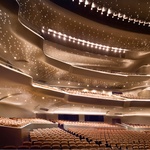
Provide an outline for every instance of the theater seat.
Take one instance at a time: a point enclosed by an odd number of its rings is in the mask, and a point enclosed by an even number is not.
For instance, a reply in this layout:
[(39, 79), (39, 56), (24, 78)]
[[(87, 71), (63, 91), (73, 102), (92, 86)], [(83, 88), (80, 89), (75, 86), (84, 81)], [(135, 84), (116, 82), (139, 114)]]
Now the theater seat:
[(40, 149), (40, 146), (38, 145), (31, 145), (30, 149)]
[(21, 145), (17, 147), (19, 148), (17, 149), (29, 149), (31, 147), (26, 145)]
[(6, 145), (8, 146), (4, 146), (3, 149), (17, 149), (17, 147), (13, 145)]
[(51, 146), (49, 145), (43, 145), (42, 144), (41, 149), (51, 149)]

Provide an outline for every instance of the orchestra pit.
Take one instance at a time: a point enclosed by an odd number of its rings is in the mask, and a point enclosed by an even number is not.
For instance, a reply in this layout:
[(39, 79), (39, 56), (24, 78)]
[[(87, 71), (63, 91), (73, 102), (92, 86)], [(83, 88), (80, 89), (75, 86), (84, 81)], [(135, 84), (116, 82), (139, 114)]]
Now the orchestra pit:
[(78, 149), (87, 150), (150, 150), (150, 58), (150, 4), (149, 0), (136, 0), (132, 1), (124, 0), (6, 0), (1, 0), (0, 5), (0, 149), (33, 149), (74, 150)]

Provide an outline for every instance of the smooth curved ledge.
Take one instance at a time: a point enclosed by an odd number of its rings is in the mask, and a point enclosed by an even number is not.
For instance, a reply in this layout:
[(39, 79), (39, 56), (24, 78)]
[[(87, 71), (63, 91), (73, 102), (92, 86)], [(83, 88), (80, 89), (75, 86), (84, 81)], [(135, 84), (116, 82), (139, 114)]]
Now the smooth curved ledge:
[(18, 21), (26, 28), (36, 35), (43, 39), (44, 39), (41, 34), (41, 32), (39, 32), (39, 30), (35, 28), (33, 28), (31, 24), (28, 22), (22, 17), (18, 14)]
[(141, 77), (141, 80), (149, 80), (149, 76), (129, 75), (121, 75), (109, 73), (99, 72), (89, 70), (81, 67), (73, 66), (71, 64), (63, 62), (51, 57), (44, 52), (45, 56), (47, 57), (47, 61), (56, 67), (67, 70), (67, 71), (71, 71), (69, 72), (77, 75), (84, 75), (86, 76), (99, 78), (104, 79), (109, 79), (122, 82), (126, 76), (126, 80), (129, 82), (135, 81), (139, 81), (139, 77)]
[(68, 64), (95, 72), (105, 73), (107, 74), (125, 76), (136, 76), (143, 77), (148, 76), (148, 74), (124, 73), (120, 71), (121, 72), (114, 71), (116, 72), (111, 71), (113, 72), (104, 71), (100, 69), (101, 70), (96, 70), (93, 68), (98, 68), (110, 66), (111, 68), (111, 70), (115, 70), (116, 67), (121, 70), (128, 70), (128, 68), (136, 68), (136, 66), (140, 61), (140, 65), (143, 61), (141, 61), (141, 59), (145, 61), (149, 54), (144, 54), (146, 55), (142, 58), (138, 60), (132, 60), (120, 58), (116, 59), (112, 57), (104, 57), (104, 55), (97, 55), (90, 53), (86, 53), (88, 52), (81, 51), (75, 48), (71, 48), (60, 44), (55, 42), (44, 40), (43, 43), (43, 50), (46, 55), (52, 58)]
[(3, 127), (9, 128), (22, 129), (28, 126), (33, 125), (35, 126), (38, 125), (36, 126), (40, 125), (44, 125), (44, 124), (48, 125), (52, 125), (54, 123), (28, 123), (22, 126), (12, 126), (0, 125), (0, 128)]
[(38, 28), (34, 27), (33, 29), (33, 26), (23, 18), (20, 14), (20, 7), (21, 7), (18, 1), (19, 0), (16, 0), (17, 3), (19, 7), (18, 14), (18, 20), (23, 26), (29, 30), (43, 39), (43, 36), (42, 38), (41, 33)]
[(2, 79), (4, 78), (8, 79), (12, 81), (20, 84), (21, 82), (24, 85), (30, 86), (30, 85), (35, 88), (36, 88), (37, 92), (41, 92), (49, 95), (54, 96), (61, 98), (64, 98), (64, 94), (60, 92), (52, 90), (46, 89), (47, 88), (42, 88), (42, 83), (41, 86), (38, 85), (34, 83), (33, 77), (26, 74), (17, 70), (11, 68), (2, 64), (0, 64), (0, 70)]

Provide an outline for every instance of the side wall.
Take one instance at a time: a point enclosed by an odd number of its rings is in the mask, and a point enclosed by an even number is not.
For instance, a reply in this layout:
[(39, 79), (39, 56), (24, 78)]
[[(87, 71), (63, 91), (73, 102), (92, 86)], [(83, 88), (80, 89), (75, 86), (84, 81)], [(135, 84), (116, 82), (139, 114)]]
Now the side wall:
[(108, 123), (112, 123), (112, 120), (115, 119), (120, 119), (121, 121), (121, 123), (125, 123), (140, 124), (145, 124), (150, 125), (150, 117), (142, 116), (130, 116), (122, 117), (108, 116), (104, 116), (104, 122)]

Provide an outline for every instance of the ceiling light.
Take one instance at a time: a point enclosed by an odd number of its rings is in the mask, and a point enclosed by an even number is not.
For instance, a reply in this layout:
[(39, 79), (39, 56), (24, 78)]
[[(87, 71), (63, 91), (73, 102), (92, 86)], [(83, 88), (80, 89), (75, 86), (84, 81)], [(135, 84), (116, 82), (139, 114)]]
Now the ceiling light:
[(110, 16), (108, 15), (112, 13), (111, 9), (108, 9), (107, 12), (107, 16)]
[(84, 8), (85, 7), (87, 7), (85, 6), (89, 4), (88, 0), (85, 0)]
[(93, 2), (92, 1), (91, 10), (96, 7), (95, 3)]

